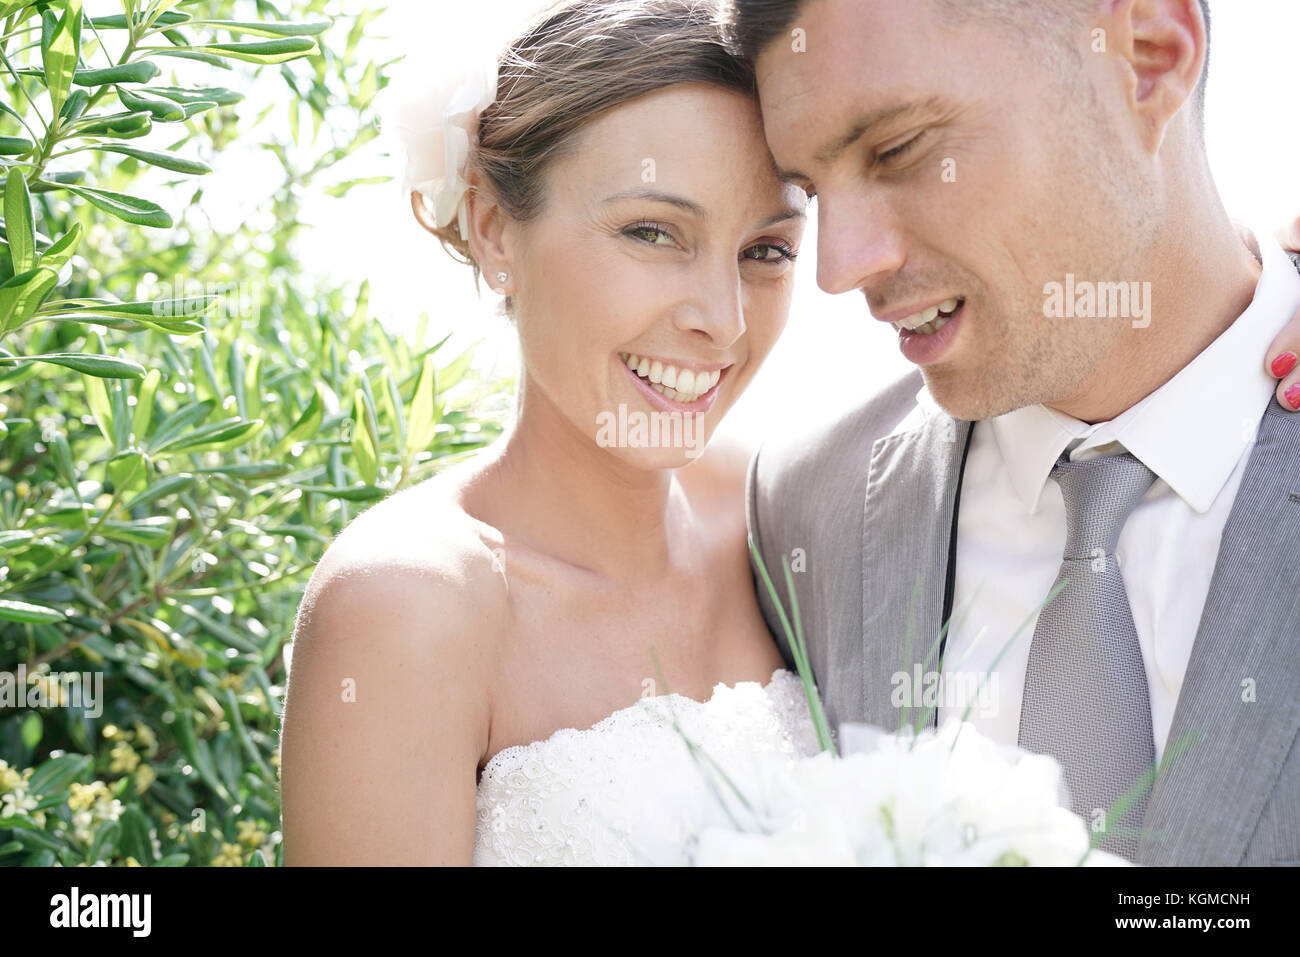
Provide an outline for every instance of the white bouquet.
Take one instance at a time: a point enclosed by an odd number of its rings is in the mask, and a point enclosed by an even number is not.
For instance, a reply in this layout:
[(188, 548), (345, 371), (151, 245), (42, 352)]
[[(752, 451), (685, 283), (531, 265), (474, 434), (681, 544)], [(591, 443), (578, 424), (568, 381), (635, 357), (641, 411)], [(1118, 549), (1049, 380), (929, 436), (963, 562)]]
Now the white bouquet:
[(752, 762), (752, 775), (716, 782), (715, 792), (725, 804), (729, 825), (711, 824), (693, 837), (690, 857), (696, 866), (809, 865), (854, 866), (1126, 865), (1126, 860), (1090, 848), (1092, 838), (1086, 823), (1064, 806), (1061, 770), (1055, 759), (994, 743), (966, 723), (951, 721), (937, 731), (889, 734), (861, 724), (840, 726), (840, 756), (830, 751), (799, 759), (771, 752)]
[(859, 724), (841, 725), (837, 754), (811, 674), (790, 567), (784, 569), (792, 605), (793, 629), (752, 540), (749, 547), (780, 616), (804, 688), (822, 752), (807, 758), (775, 753), (757, 755), (742, 773), (727, 773), (692, 746), (723, 812), (702, 825), (687, 839), (687, 856), (696, 866), (811, 865), (848, 866), (1011, 865), (1057, 866), (1128, 865), (1124, 859), (1093, 849), (1093, 836), (1087, 824), (1068, 808), (1061, 769), (1054, 758), (995, 743), (964, 721), (950, 721), (938, 730), (907, 728), (895, 734)]

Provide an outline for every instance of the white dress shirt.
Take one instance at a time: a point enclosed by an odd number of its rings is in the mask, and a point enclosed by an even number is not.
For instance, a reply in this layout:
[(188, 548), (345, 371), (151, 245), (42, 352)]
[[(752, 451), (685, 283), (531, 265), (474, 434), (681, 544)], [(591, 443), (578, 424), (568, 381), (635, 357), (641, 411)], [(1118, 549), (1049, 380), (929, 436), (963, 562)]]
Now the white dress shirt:
[(1264, 268), (1252, 303), (1236, 322), (1168, 383), (1110, 422), (1089, 425), (1038, 404), (974, 425), (959, 512), (953, 623), (947, 642), (939, 720), (962, 716), (964, 698), (951, 692), (976, 677), (986, 682), (983, 697), (972, 701), (968, 718), (980, 731), (1003, 743), (1016, 744), (1027, 664), (1037, 613), (1059, 573), (1066, 537), (1066, 515), (1062, 495), (1049, 473), (1067, 448), (1072, 460), (1129, 451), (1156, 474), (1157, 481), (1128, 519), (1117, 545), (1117, 559), (1125, 581), (1148, 680), (1157, 759), (1162, 756), (1217, 560), (1221, 539), (1264, 415), (1278, 385), (1263, 369), (1267, 348), (1300, 306), (1300, 275), (1279, 245), (1270, 239), (1259, 243)]

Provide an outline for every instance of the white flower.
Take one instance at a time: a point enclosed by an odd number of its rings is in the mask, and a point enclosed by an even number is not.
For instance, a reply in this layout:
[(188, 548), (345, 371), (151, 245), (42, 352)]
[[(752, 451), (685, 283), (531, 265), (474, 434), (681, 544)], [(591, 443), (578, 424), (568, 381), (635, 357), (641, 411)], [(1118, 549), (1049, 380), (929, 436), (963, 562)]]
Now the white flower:
[(406, 163), (401, 183), (404, 195), (416, 189), (426, 198), (439, 228), (457, 220), (462, 239), (468, 237), (467, 211), (464, 200), (468, 187), (467, 177), (471, 149), (477, 140), (479, 115), (496, 99), (498, 68), (496, 56), (486, 56), (464, 68), (447, 72), (439, 83), (405, 69), (393, 80), (382, 110), (381, 128), (394, 139), (394, 145)]
[(746, 794), (752, 814), (740, 819), (740, 826), (713, 825), (700, 832), (694, 862), (700, 865), (812, 865), (915, 866), (1026, 863), (1039, 866), (1073, 866), (1087, 857), (1087, 864), (1126, 864), (1122, 859), (1098, 852), (1087, 854), (1090, 838), (1086, 823), (1066, 808), (1061, 769), (1055, 759), (996, 744), (967, 724), (952, 721), (937, 731), (895, 736), (865, 726), (843, 725), (839, 732), (843, 757), (821, 754), (794, 762), (773, 757), (736, 785)]

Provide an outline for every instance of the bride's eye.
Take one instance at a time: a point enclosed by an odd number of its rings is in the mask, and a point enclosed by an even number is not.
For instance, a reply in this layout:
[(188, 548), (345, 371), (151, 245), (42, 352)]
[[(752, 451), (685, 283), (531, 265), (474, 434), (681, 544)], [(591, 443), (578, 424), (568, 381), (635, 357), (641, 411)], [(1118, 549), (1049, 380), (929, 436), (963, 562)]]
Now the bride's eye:
[(623, 234), (651, 245), (663, 245), (665, 241), (671, 245), (673, 237), (662, 227), (652, 223), (642, 222), (628, 228)]
[(759, 243), (745, 249), (742, 253), (742, 258), (757, 262), (776, 263), (788, 261), (792, 262), (797, 258), (797, 254), (787, 245), (776, 243)]

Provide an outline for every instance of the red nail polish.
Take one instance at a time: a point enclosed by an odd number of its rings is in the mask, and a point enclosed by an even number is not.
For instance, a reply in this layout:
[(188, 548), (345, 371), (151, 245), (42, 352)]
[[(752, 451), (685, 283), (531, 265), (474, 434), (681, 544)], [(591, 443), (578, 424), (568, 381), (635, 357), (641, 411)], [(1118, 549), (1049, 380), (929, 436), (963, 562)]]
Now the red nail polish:
[(1293, 410), (1300, 411), (1300, 384), (1295, 384), (1285, 394), (1286, 400)]
[(1292, 352), (1284, 352), (1275, 359), (1271, 366), (1271, 370), (1274, 376), (1280, 379), (1289, 374), (1295, 367), (1297, 363), (1297, 355)]

